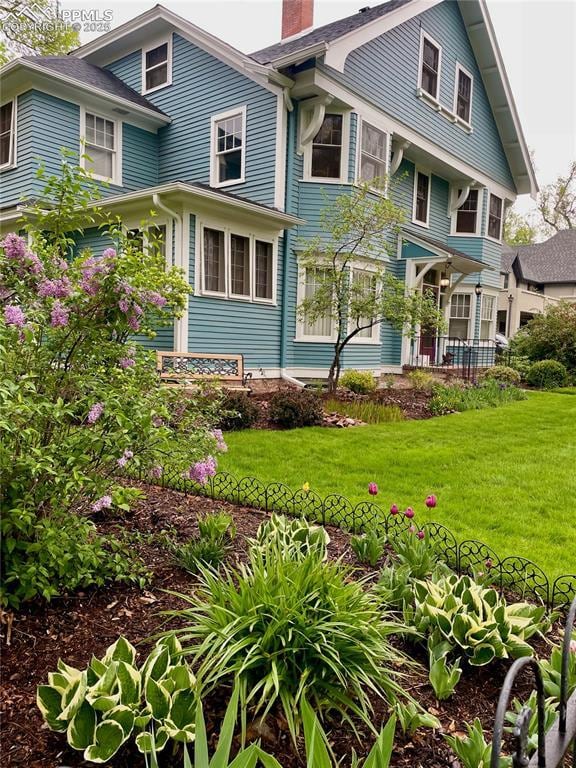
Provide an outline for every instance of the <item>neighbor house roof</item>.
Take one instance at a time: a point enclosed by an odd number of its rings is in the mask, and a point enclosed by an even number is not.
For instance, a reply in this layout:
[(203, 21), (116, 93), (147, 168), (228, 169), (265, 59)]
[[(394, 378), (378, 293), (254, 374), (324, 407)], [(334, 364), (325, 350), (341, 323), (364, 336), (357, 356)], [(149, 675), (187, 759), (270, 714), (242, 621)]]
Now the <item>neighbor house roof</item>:
[(42, 67), (71, 79), (77, 80), (81, 83), (107, 92), (112, 95), (134, 103), (139, 106), (144, 107), (161, 114), (166, 114), (110, 71), (94, 65), (84, 60), (71, 56), (24, 56), (21, 60)]
[(501, 272), (509, 272), (512, 268), (519, 279), (527, 282), (543, 284), (552, 283), (576, 283), (576, 230), (565, 230), (559, 232), (545, 242), (526, 246), (503, 246)]

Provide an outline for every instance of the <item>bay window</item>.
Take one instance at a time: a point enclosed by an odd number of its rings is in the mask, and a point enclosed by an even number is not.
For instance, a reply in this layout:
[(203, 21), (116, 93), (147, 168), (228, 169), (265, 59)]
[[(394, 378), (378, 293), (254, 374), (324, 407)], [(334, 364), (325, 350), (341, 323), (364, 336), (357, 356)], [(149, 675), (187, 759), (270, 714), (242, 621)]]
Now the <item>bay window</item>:
[(255, 297), (259, 299), (271, 300), (273, 295), (273, 250), (272, 243), (256, 240), (255, 247)]
[[(370, 299), (375, 296), (377, 289), (377, 275), (367, 270), (359, 269), (353, 269), (351, 278), (352, 280), (352, 299), (357, 298), (362, 301), (365, 298)], [(379, 324), (369, 325), (376, 318), (361, 316), (353, 316), (352, 313), (349, 319), (349, 332), (358, 327), (362, 328), (352, 340), (352, 343), (362, 343), (377, 342), (379, 338)], [(364, 328), (361, 326), (369, 326)]]
[(490, 193), (489, 201), (488, 222), (488, 236), (499, 241), (502, 234), (503, 203), (502, 198)]
[(386, 133), (363, 121), (361, 125), (360, 163), (359, 176), (360, 180), (366, 182), (375, 182), (386, 177), (387, 136)]
[[(316, 339), (320, 339), (331, 340), (333, 333), (333, 320), (331, 316), (322, 317), (312, 320), (304, 316), (301, 323), (301, 335), (304, 337), (312, 337)], [(308, 267), (304, 269), (303, 280), (303, 298), (308, 299), (312, 299), (318, 290), (323, 289), (327, 275), (327, 270), (320, 268), (314, 268)]]
[(249, 238), (239, 235), (231, 234), (230, 239), (230, 261), (231, 283), (230, 293), (234, 296), (249, 297), (251, 292), (250, 289), (250, 257)]
[(494, 326), (496, 301), (494, 296), (483, 294), (481, 306), (480, 333), (480, 339), (485, 340), (493, 338), (494, 334)]
[[(466, 200), (458, 209), (456, 213), (456, 219), (455, 230), (456, 234), (476, 234), (477, 232), (479, 217), (479, 189), (471, 189)], [(461, 190), (458, 190), (458, 195), (461, 195)]]

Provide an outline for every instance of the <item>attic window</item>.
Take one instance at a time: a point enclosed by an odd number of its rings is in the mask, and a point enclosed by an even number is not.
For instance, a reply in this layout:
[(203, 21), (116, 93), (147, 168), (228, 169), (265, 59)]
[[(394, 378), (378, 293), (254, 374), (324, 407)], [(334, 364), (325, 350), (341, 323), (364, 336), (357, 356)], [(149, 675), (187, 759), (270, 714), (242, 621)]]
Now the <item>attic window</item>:
[(142, 52), (143, 81), (144, 87), (143, 93), (148, 93), (171, 84), (171, 57), (172, 52), (171, 39), (169, 39), (152, 48), (144, 49)]
[(456, 89), (454, 110), (458, 118), (467, 124), (470, 124), (471, 120), (472, 88), (473, 77), (459, 65), (457, 65), (456, 74)]
[(424, 33), (422, 33), (420, 63), (420, 88), (435, 100), (439, 99), (439, 87), (441, 54), (441, 48), (434, 40)]
[(0, 167), (5, 168), (14, 165), (15, 125), (15, 101), (10, 101), (0, 107)]

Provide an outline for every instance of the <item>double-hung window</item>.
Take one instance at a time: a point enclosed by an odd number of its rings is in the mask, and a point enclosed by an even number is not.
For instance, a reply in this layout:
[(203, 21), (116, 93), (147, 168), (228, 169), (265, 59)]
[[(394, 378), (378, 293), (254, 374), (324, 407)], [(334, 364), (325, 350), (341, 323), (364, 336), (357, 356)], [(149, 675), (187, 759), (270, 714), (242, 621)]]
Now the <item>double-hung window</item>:
[(362, 181), (376, 184), (386, 177), (387, 136), (386, 133), (363, 121), (361, 127), (360, 171), (359, 176)]
[(201, 293), (218, 297), (270, 303), (274, 302), (274, 247), (272, 242), (243, 234), (211, 227), (203, 227), (201, 262)]
[[(377, 274), (364, 269), (353, 269), (351, 277), (352, 283), (352, 304), (356, 298), (360, 304), (365, 299), (373, 299), (377, 290)], [(377, 318), (358, 315), (353, 316), (351, 311), (349, 319), (349, 332), (357, 328), (362, 328), (353, 339), (352, 342), (362, 343), (377, 342), (379, 337), (379, 324), (374, 322)]]
[(342, 114), (326, 114), (320, 129), (312, 141), (311, 156), (311, 168), (310, 175), (315, 178), (341, 179), (343, 134), (343, 122), (344, 118)]
[(211, 180), (212, 186), (220, 187), (244, 182), (245, 170), (246, 118), (246, 107), (242, 108), (212, 117), (212, 149)]
[(171, 45), (171, 38), (152, 48), (144, 49), (142, 52), (143, 61), (142, 62), (143, 93), (147, 94), (155, 90), (171, 84), (172, 72), (171, 60), (172, 56)]
[(494, 326), (496, 302), (494, 296), (484, 294), (482, 297), (480, 325), (480, 340), (488, 340), (494, 337)]
[(84, 137), (85, 141), (85, 167), (92, 172), (94, 176), (100, 179), (112, 182), (119, 183), (118, 130), (118, 124), (114, 121), (98, 115), (86, 112), (85, 117)]
[[(478, 230), (479, 210), (479, 189), (473, 189), (469, 191), (467, 199), (458, 209), (456, 213), (456, 223), (455, 230), (456, 234), (476, 234)], [(461, 195), (461, 190), (458, 190), (458, 195)]]
[(423, 225), (428, 226), (429, 222), (430, 194), (430, 183), (431, 179), (430, 175), (416, 169), (414, 183), (414, 195), (413, 218), (413, 222)]
[(439, 97), (440, 65), (441, 63), (441, 47), (434, 40), (424, 33), (422, 33), (421, 44), (420, 85), (420, 89), (437, 101)]
[(458, 64), (456, 68), (455, 101), (454, 110), (457, 117), (469, 126), (471, 122), (472, 90), (473, 76), (465, 70)]
[[(312, 340), (328, 340), (332, 339), (333, 331), (333, 321), (331, 315), (313, 319), (304, 316), (301, 322), (301, 335), (304, 339), (309, 338)], [(318, 290), (326, 290), (326, 284), (327, 270), (320, 268), (306, 267), (303, 272), (302, 279), (303, 284), (302, 291), (304, 299), (312, 299)]]
[(502, 198), (490, 193), (489, 203), (488, 222), (488, 236), (499, 241), (502, 233), (503, 203)]
[(0, 168), (10, 167), (15, 164), (15, 133), (16, 111), (16, 104), (14, 100), (6, 103), (0, 107)]
[(449, 337), (465, 340), (469, 337), (469, 329), (471, 314), (471, 294), (467, 293), (454, 293), (451, 298), (450, 303), (449, 326)]

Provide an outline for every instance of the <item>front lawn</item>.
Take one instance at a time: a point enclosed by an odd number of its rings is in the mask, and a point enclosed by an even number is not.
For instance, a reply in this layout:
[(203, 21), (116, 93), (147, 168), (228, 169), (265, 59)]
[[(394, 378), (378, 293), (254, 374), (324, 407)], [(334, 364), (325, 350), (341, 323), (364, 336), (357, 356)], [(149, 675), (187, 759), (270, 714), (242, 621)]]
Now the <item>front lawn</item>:
[[(496, 409), (454, 414), (429, 420), (373, 425), (341, 430), (321, 428), (276, 431), (254, 430), (228, 434), (229, 453), (221, 457), (219, 469), (241, 476), (254, 476), (265, 482), (283, 482), (295, 489), (307, 482), (318, 494), (341, 493), (354, 503), (368, 499), (367, 486), (372, 480), (380, 485), (377, 500), (386, 510), (393, 501), (403, 508), (411, 504), (417, 509), (420, 522), (433, 519), (448, 526), (459, 539), (474, 538), (484, 541), (502, 555), (521, 555), (535, 561), (551, 576), (576, 572), (576, 399), (549, 393), (531, 393), (528, 400)], [(427, 511), (422, 502), (430, 492), (438, 495), (438, 508)]]

